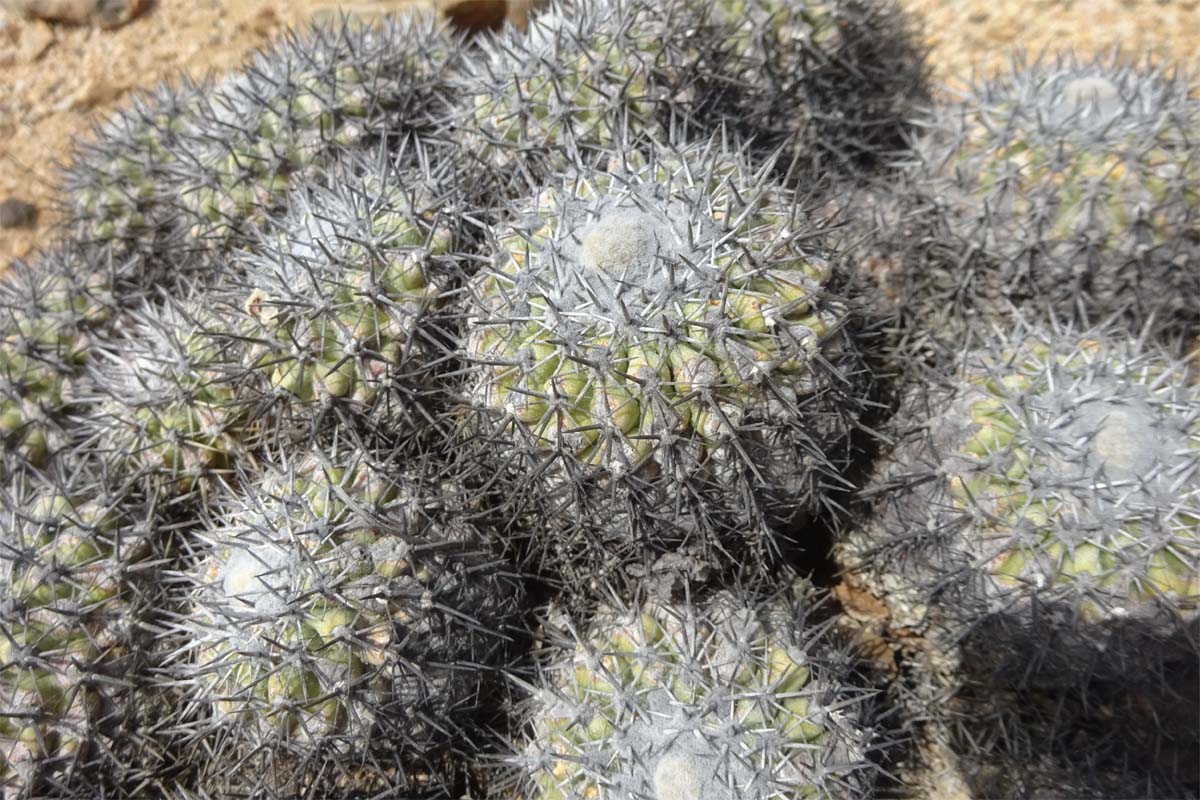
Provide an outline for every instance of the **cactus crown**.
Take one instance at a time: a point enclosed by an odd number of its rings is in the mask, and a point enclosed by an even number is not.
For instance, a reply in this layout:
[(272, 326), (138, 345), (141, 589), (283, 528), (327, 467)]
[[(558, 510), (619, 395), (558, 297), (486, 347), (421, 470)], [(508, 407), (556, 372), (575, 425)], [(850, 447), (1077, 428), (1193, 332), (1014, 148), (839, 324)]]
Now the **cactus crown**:
[(606, 145), (613, 141), (629, 118), (645, 125), (654, 114), (652, 99), (655, 62), (666, 43), (643, 23), (646, 15), (637, 3), (620, 0), (611, 3), (582, 0), (569, 8), (555, 8), (532, 18), (528, 32), (522, 37), (499, 37), (485, 42), (485, 55), (470, 66), (466, 92), (473, 100), (474, 120), (486, 144), (521, 148), (575, 144)]
[[(1069, 58), (1050, 65), (1019, 66), (1006, 80), (984, 84), (964, 100), (959, 112), (963, 118), (940, 122), (958, 168), (965, 171), (968, 190), (986, 199), (998, 210), (1041, 213), (1031, 195), (1042, 192), (1058, 198), (1045, 235), (1060, 239), (1086, 229), (1099, 245), (1105, 236), (1145, 218), (1160, 239), (1167, 235), (1169, 201), (1182, 198), (1185, 209), (1200, 206), (1200, 198), (1179, 184), (1197, 168), (1191, 141), (1200, 127), (1200, 104), (1189, 99), (1187, 84), (1158, 71), (1145, 71), (1098, 62), (1081, 64)], [(1094, 209), (1085, 205), (1090, 200), (1098, 203)]]
[(547, 451), (560, 445), (584, 461), (621, 473), (673, 435), (694, 435), (711, 440), (728, 431), (765, 384), (780, 381), (803, 387), (818, 382), (811, 358), (837, 312), (822, 301), (821, 290), (832, 274), (828, 261), (799, 247), (786, 194), (712, 143), (661, 152), (648, 161), (631, 155), (605, 172), (582, 170), (547, 188), (497, 240), (497, 267), (476, 277), (468, 356), (484, 365), (475, 394), (484, 406), (509, 413), (532, 431)]
[(314, 187), (293, 197), (293, 211), (284, 219), (276, 238), (266, 238), (245, 261), (247, 276), (239, 334), (253, 341), (249, 361), (290, 404), (345, 402), (369, 409), (402, 373), (414, 385), (443, 344), (443, 334), (429, 321), (458, 267), (457, 238), (434, 191), (443, 177), (425, 172), (401, 172), (351, 160), (335, 173), (338, 177), (329, 188)]
[(975, 121), (993, 131), (1021, 131), (1030, 138), (1051, 141), (1059, 138), (1080, 144), (1118, 143), (1131, 135), (1143, 139), (1158, 130), (1178, 125), (1184, 119), (1171, 119), (1164, 111), (1183, 111), (1188, 108), (1186, 83), (1160, 70), (1143, 70), (1097, 59), (1086, 64), (1069, 55), (1049, 64), (1018, 65), (1008, 79), (986, 83), (978, 89), (978, 96), (969, 101)]
[(202, 480), (229, 470), (235, 452), (254, 446), (258, 435), (250, 407), (238, 399), (235, 383), (244, 351), (244, 342), (224, 337), (226, 323), (217, 313), (193, 300), (147, 307), (129, 315), (130, 328), (119, 338), (106, 342), (94, 360), (91, 373), (103, 399), (89, 420), (106, 450), (145, 471), (144, 477), (170, 492), (188, 493), (198, 488)]

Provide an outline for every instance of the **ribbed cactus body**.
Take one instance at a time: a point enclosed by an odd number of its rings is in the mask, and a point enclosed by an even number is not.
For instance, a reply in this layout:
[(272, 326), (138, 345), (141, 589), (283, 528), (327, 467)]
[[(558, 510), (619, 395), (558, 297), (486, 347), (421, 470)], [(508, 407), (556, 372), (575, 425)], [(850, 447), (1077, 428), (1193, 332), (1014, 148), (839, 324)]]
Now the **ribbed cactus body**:
[(152, 640), (148, 625), (161, 593), (156, 581), (163, 552), (163, 538), (156, 532), (151, 509), (121, 488), (93, 482), (91, 472), (81, 469), (62, 479), (15, 477), (0, 498), (3, 514), (0, 560), (0, 731), (0, 784), (21, 797), (37, 797), (54, 787), (69, 792), (101, 792), (101, 787), (119, 782), (137, 767), (133, 761), (122, 761), (141, 733), (131, 723), (141, 709), (133, 688), (142, 682)]
[(923, 49), (907, 15), (892, 2), (860, 2), (856, 0), (804, 0), (795, 3), (776, 0), (722, 0), (716, 3), (688, 2), (709, 25), (708, 72), (717, 77), (702, 90), (711, 98), (701, 106), (720, 110), (720, 117), (755, 139), (764, 154), (783, 146), (786, 154), (777, 164), (803, 185), (844, 172), (861, 178), (863, 170), (876, 168), (904, 149), (914, 111), (928, 99)]
[(153, 238), (155, 225), (161, 224), (164, 190), (177, 180), (178, 152), (188, 120), (201, 112), (204, 94), (213, 88), (207, 83), (198, 84), (186, 79), (177, 84), (164, 83), (149, 93), (135, 97), (128, 108), (97, 126), (91, 138), (80, 145), (73, 161), (66, 169), (62, 181), (66, 215), (76, 235), (83, 241), (118, 243), (128, 245)]
[(623, 35), (618, 20), (624, 11), (622, 4), (583, 3), (576, 13), (560, 9), (534, 17), (525, 39), (493, 41), (494, 51), (478, 67), (480, 72), (491, 72), (498, 80), (489, 88), (480, 83), (473, 95), (474, 115), (481, 134), (511, 147), (537, 142), (553, 145), (566, 143), (575, 132), (598, 145), (611, 143), (624, 109), (634, 114), (652, 114), (648, 61), (663, 47), (641, 30)]
[(675, 105), (685, 64), (697, 60), (683, 41), (669, 35), (663, 18), (674, 18), (684, 25), (691, 16), (681, 4), (673, 3), (660, 7), (637, 0), (600, 1), (584, 0), (551, 8), (530, 18), (529, 30), (522, 35), (507, 33), (483, 41), (481, 53), (467, 58), (459, 82), (468, 147), (499, 172), (500, 183), (515, 182), (514, 192), (528, 182), (537, 182), (563, 166), (568, 152), (608, 146), (627, 135), (656, 130)]
[(1011, 75), (974, 87), (959, 103), (938, 110), (919, 149), (920, 163), (912, 171), (917, 202), (933, 199), (945, 213), (942, 243), (950, 255), (934, 265), (914, 263), (916, 291), (912, 304), (933, 314), (941, 304), (952, 304), (957, 314), (1006, 315), (1005, 302), (1011, 300), (1029, 315), (1045, 320), (1047, 312), (1096, 324), (1114, 315), (1126, 319), (1134, 332), (1151, 320), (1171, 336), (1196, 323), (1195, 311), (1186, 300), (1200, 292), (1195, 228), (1200, 215), (1200, 195), (1195, 188), (1200, 175), (1200, 107), (1185, 76), (1062, 57), (1056, 62), (1017, 66)]
[(830, 657), (829, 642), (804, 627), (804, 615), (791, 608), (765, 609), (723, 594), (705, 606), (650, 603), (639, 609), (602, 608), (584, 635), (567, 636), (540, 673), (528, 707), (530, 737), (520, 761), (529, 766), (528, 795), (543, 800), (666, 798), (716, 799), (783, 797), (867, 797), (873, 794), (873, 769), (865, 759), (872, 741), (862, 715), (865, 696), (844, 684), (846, 664)]
[(69, 437), (63, 429), (64, 419), (77, 395), (86, 393), (81, 384), (81, 368), (91, 355), (96, 331), (109, 323), (116, 313), (111, 276), (102, 273), (78, 274), (68, 260), (49, 257), (33, 265), (16, 264), (0, 287), (0, 426), (4, 456), (0, 472), (23, 466), (45, 467), (56, 452), (68, 444)]
[(128, 469), (165, 494), (183, 496), (205, 489), (208, 481), (231, 474), (236, 455), (256, 445), (260, 426), (250, 407), (236, 395), (236, 372), (245, 356), (245, 343), (227, 336), (228, 323), (211, 309), (194, 300), (147, 308), (131, 316), (132, 325), (121, 337), (108, 341), (93, 360), (92, 374), (99, 405), (87, 416), (100, 447), (126, 462)]
[(198, 220), (194, 232), (202, 236), (210, 228), (217, 232), (274, 206), (287, 187), (290, 177), (298, 173), (312, 175), (322, 155), (330, 148), (354, 145), (365, 133), (361, 125), (374, 98), (367, 94), (364, 85), (370, 79), (357, 64), (339, 62), (336, 42), (321, 48), (322, 38), (317, 36), (310, 56), (302, 53), (299, 40), (282, 52), (261, 55), (257, 69), (235, 74), (216, 87), (209, 105), (198, 114), (187, 134), (204, 177), (184, 197), (185, 206)]
[[(491, 455), (527, 466), (531, 474), (567, 492), (598, 480), (612, 510), (594, 521), (605, 526), (619, 510), (629, 511), (625, 533), (613, 532), (613, 541), (635, 542), (641, 522), (664, 531), (677, 521), (676, 538), (688, 518), (746, 514), (737, 504), (748, 494), (782, 492), (801, 510), (819, 502), (817, 483), (839, 471), (831, 443), (843, 437), (860, 401), (851, 394), (858, 381), (854, 346), (843, 330), (851, 313), (827, 291), (835, 273), (824, 251), (800, 239), (807, 222), (794, 213), (786, 192), (717, 144), (697, 145), (652, 148), (650, 157), (615, 158), (609, 172), (577, 168), (522, 205), (495, 238), (495, 265), (472, 279), (465, 355), (472, 365), (469, 390), (475, 423), (486, 429)], [(760, 517), (745, 522), (741, 532), (764, 530)]]
[(482, 56), (466, 59), (462, 89), (470, 106), (471, 147), (505, 172), (528, 170), (536, 181), (561, 168), (568, 154), (607, 148), (628, 135), (708, 135), (722, 127), (755, 138), (764, 157), (790, 142), (807, 179), (832, 164), (879, 160), (882, 151), (899, 145), (913, 101), (924, 93), (921, 59), (905, 19), (891, 5), (848, 2), (779, 3), (774, 0), (710, 3), (689, 0), (596, 2), (564, 2), (531, 19), (529, 31), (521, 38), (506, 34), (486, 42)]
[[(1101, 342), (1085, 340), (1063, 354), (1054, 351), (1049, 342), (1028, 341), (1003, 357), (1004, 378), (976, 376), (963, 408), (977, 427), (957, 452), (966, 469), (949, 479), (951, 496), (964, 511), (976, 507), (995, 520), (986, 527), (999, 528), (1004, 547), (992, 556), (991, 572), (1001, 593), (1042, 576), (1049, 591), (1077, 582), (1094, 582), (1096, 592), (1123, 598), (1122, 607), (1140, 605), (1162, 595), (1183, 602), (1200, 595), (1200, 541), (1193, 473), (1200, 468), (1200, 430), (1195, 392), (1179, 391), (1166, 368), (1148, 362), (1127, 364)], [(1077, 609), (1085, 621), (1120, 613), (1096, 597), (1088, 597)], [(1014, 542), (1007, 532), (1029, 523), (1032, 540)], [(1159, 505), (1177, 486), (1181, 494), (1179, 507)]]
[(431, 374), (442, 365), (452, 345), (450, 324), (439, 316), (462, 267), (462, 234), (441, 203), (439, 175), (348, 161), (327, 187), (313, 187), (292, 196), (292, 209), (276, 229), (243, 257), (246, 281), (230, 287), (240, 308), (230, 309), (233, 337), (248, 343), (244, 366), (258, 378), (246, 382), (244, 402), (276, 408), (284, 418), (312, 424), (330, 405), (346, 408), (382, 421), (401, 419), (428, 389)]
[(391, 469), (352, 460), (339, 464), (310, 459), (264, 481), (261, 492), (238, 498), (206, 536), (210, 551), (187, 577), (194, 587), (192, 615), (182, 624), (189, 634), (190, 660), (179, 668), (192, 686), (194, 702), (208, 720), (199, 727), (211, 745), (243, 765), (231, 775), (222, 762), (201, 767), (206, 785), (285, 794), (321, 786), (358, 789), (419, 785), (447, 768), (445, 753), (467, 747), (479, 694), (504, 658), (520, 589), (486, 551), (470, 526), (435, 519), (437, 495)]
[[(1080, 680), (1072, 670), (1121, 673), (1125, 659), (1158, 658), (1157, 648), (1120, 647), (1122, 639), (1165, 639), (1196, 620), (1200, 591), (1200, 536), (1197, 489), (1200, 472), (1200, 394), (1185, 382), (1185, 366), (1155, 352), (1122, 344), (1103, 331), (1079, 333), (1024, 329), (1011, 339), (1001, 339), (965, 357), (949, 395), (912, 408), (920, 417), (907, 419), (921, 431), (899, 449), (871, 492), (880, 492), (878, 521), (849, 539), (843, 551), (847, 568), (895, 600), (903, 620), (946, 627), (956, 639), (975, 629), (1010, 629), (1023, 646), (1014, 645), (1017, 665), (1028, 668), (1030, 658), (1061, 666), (1062, 672), (1047, 679)], [(981, 648), (992, 655), (999, 663), (1010, 657), (1005, 647)]]
[(378, 140), (397, 126), (415, 134), (430, 128), (435, 106), (445, 101), (438, 86), (459, 48), (453, 39), (431, 24), (427, 15), (407, 15), (370, 26), (318, 25), (259, 53), (251, 65), (211, 85), (162, 88), (99, 128), (100, 141), (82, 147), (66, 178), (68, 210), (86, 240), (120, 240), (144, 250), (167, 249), (173, 252), (188, 247), (186, 235), (217, 247), (256, 228), (280, 205), (288, 187), (320, 175), (334, 153)]
[(670, 433), (695, 436), (698, 446), (715, 446), (754, 402), (766, 402), (764, 380), (777, 375), (801, 385), (812, 380), (812, 358), (838, 312), (821, 308), (818, 295), (831, 276), (831, 266), (819, 256), (807, 257), (789, 246), (787, 223), (768, 206), (741, 205), (734, 192), (752, 180), (735, 161), (717, 162), (707, 175), (689, 175), (689, 153), (634, 170), (628, 183), (600, 172), (544, 192), (522, 220), (499, 239), (501, 267), (476, 282), (478, 316), (468, 349), (470, 357), (496, 365), (480, 378), (477, 395), (487, 406), (507, 411), (527, 426), (547, 453), (558, 447), (585, 462), (621, 474), (648, 457), (660, 457), (659, 440)]

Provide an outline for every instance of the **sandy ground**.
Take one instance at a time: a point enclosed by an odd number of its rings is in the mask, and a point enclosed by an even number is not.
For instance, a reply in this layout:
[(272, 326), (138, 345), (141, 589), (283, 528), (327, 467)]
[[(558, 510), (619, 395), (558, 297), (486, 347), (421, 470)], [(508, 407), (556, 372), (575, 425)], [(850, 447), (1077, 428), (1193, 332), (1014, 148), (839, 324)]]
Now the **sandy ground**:
[[(336, 13), (339, 0), (151, 0), (147, 10), (127, 25), (114, 30), (57, 25), (0, 16), (0, 202), (13, 197), (36, 205), (39, 216), (31, 227), (0, 231), (0, 269), (13, 258), (25, 256), (46, 239), (53, 220), (54, 167), (68, 156), (73, 138), (86, 134), (94, 119), (107, 115), (131, 91), (185, 71), (197, 76), (231, 69), (275, 35), (318, 14)], [(947, 82), (977, 69), (991, 71), (1003, 67), (1017, 47), (1034, 53), (1072, 47), (1090, 54), (1118, 47), (1128, 56), (1196, 63), (1200, 49), (1200, 0), (899, 0), (923, 23), (936, 77)], [(339, 5), (371, 11), (411, 5), (423, 0), (359, 0)]]

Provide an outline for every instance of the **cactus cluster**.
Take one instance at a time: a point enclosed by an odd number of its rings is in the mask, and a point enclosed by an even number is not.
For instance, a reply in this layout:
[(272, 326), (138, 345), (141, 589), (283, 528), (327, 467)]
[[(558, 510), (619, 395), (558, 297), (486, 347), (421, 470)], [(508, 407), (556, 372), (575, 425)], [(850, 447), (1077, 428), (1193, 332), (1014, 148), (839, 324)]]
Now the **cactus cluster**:
[(47, 252), (0, 279), (0, 793), (3, 797), (642, 800), (1200, 796), (1200, 384), (1184, 355), (1198, 342), (1197, 103), (1187, 75), (1100, 61), (1040, 61), (917, 113), (931, 95), (911, 23), (891, 0), (564, 0), (516, 28), (468, 39), (426, 20), (338, 18), (286, 37), (225, 78), (167, 83), (100, 125), (63, 174), (65, 221)]
[(899, 377), (879, 459), (866, 473), (853, 520), (836, 538), (835, 555), (847, 586), (881, 602), (881, 620), (867, 624), (906, 659), (892, 696), (912, 719), (924, 776), (954, 773), (973, 797), (1193, 796), (1198, 789), (1194, 761), (1200, 630), (1200, 552), (1197, 548), (1197, 397), (1184, 355), (1197, 323), (1187, 299), (1197, 292), (1195, 166), (1197, 105), (1190, 79), (1182, 73), (1068, 56), (1033, 64), (1017, 61), (1009, 74), (975, 83), (959, 101), (934, 107), (898, 176), (872, 178), (853, 199), (833, 198), (849, 219), (860, 278), (876, 311), (891, 318), (883, 362)]

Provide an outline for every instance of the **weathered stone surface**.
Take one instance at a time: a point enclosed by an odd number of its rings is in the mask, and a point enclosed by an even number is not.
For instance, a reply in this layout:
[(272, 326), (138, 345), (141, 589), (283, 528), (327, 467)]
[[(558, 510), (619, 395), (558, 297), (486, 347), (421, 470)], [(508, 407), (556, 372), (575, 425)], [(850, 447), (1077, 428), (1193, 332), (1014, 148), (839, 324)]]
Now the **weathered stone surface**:
[(37, 206), (19, 199), (10, 197), (0, 202), (0, 229), (7, 229), (31, 226), (36, 220), (38, 212)]
[(13, 12), (37, 19), (79, 25), (93, 25), (103, 28), (113, 28), (124, 24), (141, 12), (145, 4), (144, 0), (0, 0), (0, 7)]

